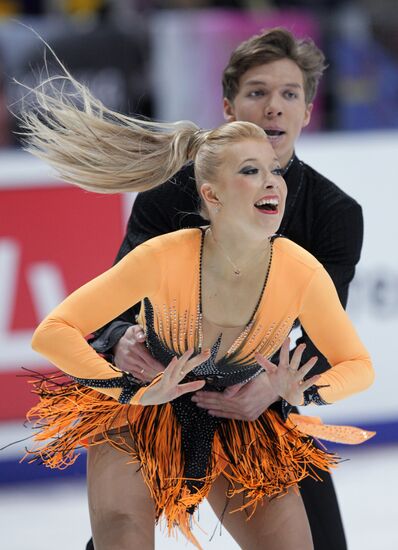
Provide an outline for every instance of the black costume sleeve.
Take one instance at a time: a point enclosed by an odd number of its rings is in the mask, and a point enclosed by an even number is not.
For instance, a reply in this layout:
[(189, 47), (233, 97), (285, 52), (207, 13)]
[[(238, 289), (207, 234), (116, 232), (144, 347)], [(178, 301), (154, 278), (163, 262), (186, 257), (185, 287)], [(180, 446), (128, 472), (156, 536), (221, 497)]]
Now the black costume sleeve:
[[(114, 263), (118, 262), (133, 249), (144, 242), (154, 237), (186, 227), (193, 227), (203, 224), (204, 220), (197, 214), (198, 208), (198, 199), (193, 174), (193, 167), (188, 165), (169, 181), (151, 190), (137, 194), (127, 226), (126, 233), (119, 250)], [(99, 353), (106, 354), (108, 361), (113, 362), (112, 349), (124, 334), (128, 328), (136, 323), (136, 316), (139, 312), (140, 304), (137, 304), (97, 331), (89, 341), (93, 348)]]
[[(349, 205), (344, 208), (336, 208), (334, 215), (322, 216), (323, 220), (314, 230), (314, 248), (310, 251), (323, 265), (333, 280), (340, 300), (345, 309), (348, 298), (348, 287), (355, 274), (355, 267), (360, 258), (363, 240), (363, 221), (362, 210), (359, 204), (352, 200)], [(306, 347), (302, 359), (302, 365), (313, 356), (318, 356), (318, 361), (307, 377), (322, 373), (330, 367), (325, 357), (318, 351), (309, 338), (303, 330), (303, 336), (297, 340), (296, 344), (305, 343)]]

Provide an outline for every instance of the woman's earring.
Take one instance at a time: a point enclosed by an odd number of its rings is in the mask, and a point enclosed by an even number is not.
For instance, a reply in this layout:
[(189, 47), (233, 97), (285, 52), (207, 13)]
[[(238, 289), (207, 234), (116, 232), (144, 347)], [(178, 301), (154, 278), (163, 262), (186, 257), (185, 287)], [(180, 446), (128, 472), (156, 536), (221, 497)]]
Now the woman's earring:
[(221, 205), (222, 204), (218, 203), (217, 204), (215, 207), (215, 209), (216, 213), (219, 213), (221, 209)]

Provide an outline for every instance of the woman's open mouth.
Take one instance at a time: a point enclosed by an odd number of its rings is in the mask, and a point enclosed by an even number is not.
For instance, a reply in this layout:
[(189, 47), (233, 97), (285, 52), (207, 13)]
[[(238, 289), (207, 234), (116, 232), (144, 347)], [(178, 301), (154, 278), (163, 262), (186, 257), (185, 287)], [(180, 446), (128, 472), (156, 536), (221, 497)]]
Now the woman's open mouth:
[(266, 214), (278, 214), (279, 210), (279, 202), (277, 198), (263, 198), (258, 201), (254, 204), (255, 208), (259, 210), (261, 213)]

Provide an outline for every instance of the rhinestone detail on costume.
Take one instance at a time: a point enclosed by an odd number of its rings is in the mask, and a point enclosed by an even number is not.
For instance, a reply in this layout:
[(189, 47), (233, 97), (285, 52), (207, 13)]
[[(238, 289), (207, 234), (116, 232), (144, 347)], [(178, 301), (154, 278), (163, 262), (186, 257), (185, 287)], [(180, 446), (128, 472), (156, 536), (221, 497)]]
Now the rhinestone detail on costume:
[[(330, 404), (323, 400), (319, 393), (319, 389), (323, 387), (328, 387), (324, 385), (321, 386), (313, 385), (311, 387), (304, 391), (304, 400), (303, 407), (313, 403), (319, 406), (326, 405)], [(295, 407), (290, 404), (286, 400), (282, 399), (281, 404), (281, 408), (282, 418), (286, 421), (288, 417), (291, 412)]]
[(85, 386), (96, 389), (105, 388), (121, 388), (122, 390), (118, 400), (121, 404), (127, 404), (142, 385), (129, 373), (122, 373), (122, 376), (115, 377), (107, 379), (89, 379), (70, 376), (74, 381)]

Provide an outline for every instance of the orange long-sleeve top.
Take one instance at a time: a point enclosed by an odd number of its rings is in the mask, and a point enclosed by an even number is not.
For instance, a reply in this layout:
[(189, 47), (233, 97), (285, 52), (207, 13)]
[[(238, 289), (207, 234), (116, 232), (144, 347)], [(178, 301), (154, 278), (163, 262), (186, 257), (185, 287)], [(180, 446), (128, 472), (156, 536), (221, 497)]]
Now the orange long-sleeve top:
[[(80, 379), (108, 379), (123, 375), (92, 349), (84, 338), (130, 307), (146, 298), (152, 306), (154, 330), (165, 345), (178, 355), (190, 348), (200, 349), (200, 289), (201, 253), (204, 233), (201, 228), (182, 230), (152, 239), (136, 248), (110, 269), (74, 292), (45, 318), (33, 334), (32, 347), (67, 374)], [(341, 305), (332, 281), (322, 265), (308, 252), (288, 239), (276, 238), (273, 242), (273, 253), (267, 281), (252, 320), (224, 357), (224, 365), (252, 359), (257, 351), (270, 358), (280, 347), (297, 317), (315, 345), (326, 357), (332, 368), (322, 374), (317, 382), (320, 397), (329, 404), (367, 388), (373, 383), (374, 373), (369, 355)], [(98, 388), (100, 392), (118, 399), (121, 393), (120, 388)], [(141, 307), (140, 322), (145, 326), (147, 320)]]

